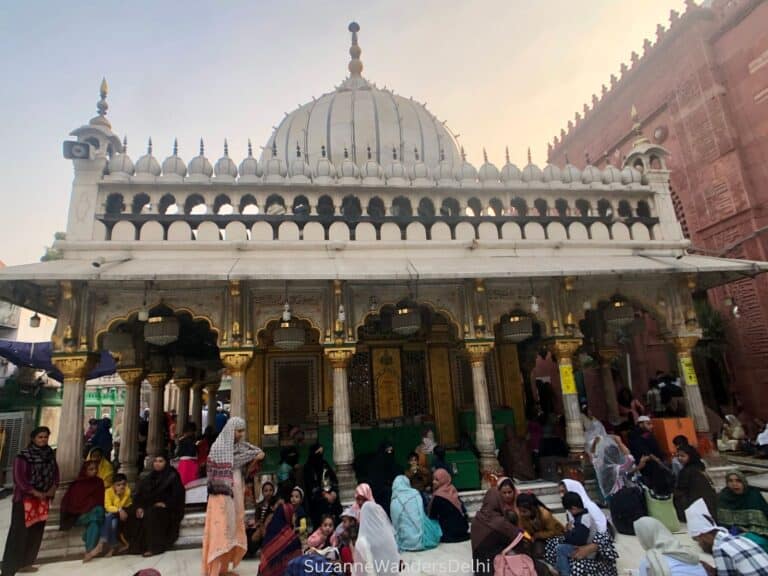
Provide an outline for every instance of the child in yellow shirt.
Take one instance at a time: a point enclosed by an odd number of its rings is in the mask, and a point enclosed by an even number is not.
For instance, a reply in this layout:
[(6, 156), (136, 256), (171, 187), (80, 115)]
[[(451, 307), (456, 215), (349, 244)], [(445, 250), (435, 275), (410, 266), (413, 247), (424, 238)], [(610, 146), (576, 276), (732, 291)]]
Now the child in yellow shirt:
[(127, 521), (128, 516), (126, 509), (131, 506), (132, 502), (131, 491), (127, 484), (127, 477), (123, 474), (115, 474), (113, 485), (105, 490), (105, 518), (102, 529), (101, 541), (106, 543), (108, 550), (106, 554), (107, 558), (115, 552), (121, 553), (128, 549), (128, 545), (122, 539), (118, 547), (118, 538), (120, 531), (120, 523)]

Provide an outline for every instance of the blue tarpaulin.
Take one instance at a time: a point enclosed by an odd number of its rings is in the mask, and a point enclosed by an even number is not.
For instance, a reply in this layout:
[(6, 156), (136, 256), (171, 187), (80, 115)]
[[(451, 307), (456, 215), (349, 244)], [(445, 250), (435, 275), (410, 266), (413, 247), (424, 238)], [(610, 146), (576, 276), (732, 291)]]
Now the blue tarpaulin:
[[(52, 361), (52, 344), (48, 342), (32, 343), (7, 340), (0, 340), (0, 356), (5, 358), (12, 363), (18, 366), (34, 368), (40, 370), (45, 370), (49, 376), (59, 381), (63, 381), (63, 375), (55, 366)], [(112, 356), (106, 351), (102, 351), (96, 367), (89, 373), (88, 378), (92, 379), (116, 373), (116, 364)]]

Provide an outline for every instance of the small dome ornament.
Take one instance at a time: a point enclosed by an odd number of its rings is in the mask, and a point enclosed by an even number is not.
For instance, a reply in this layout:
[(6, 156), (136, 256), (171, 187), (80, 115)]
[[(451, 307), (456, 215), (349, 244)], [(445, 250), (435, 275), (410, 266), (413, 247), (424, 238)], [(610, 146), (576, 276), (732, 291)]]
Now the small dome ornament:
[(522, 180), (530, 186), (535, 187), (541, 186), (543, 175), (541, 169), (536, 165), (532, 163), (531, 151), (528, 147), (528, 163), (524, 168), (522, 172)]
[(177, 139), (174, 139), (172, 154), (163, 161), (162, 169), (163, 173), (162, 179), (170, 181), (183, 181), (183, 179), (187, 174), (187, 167), (185, 162), (178, 155), (178, 143)]
[(123, 143), (123, 150), (113, 155), (108, 164), (108, 169), (111, 180), (127, 180), (134, 172), (134, 164), (127, 153), (127, 137), (124, 136)]
[(460, 149), (462, 162), (456, 170), (455, 177), (461, 187), (475, 187), (477, 184), (477, 169), (472, 164), (467, 161), (465, 152), (463, 146)]
[(367, 148), (367, 160), (363, 165), (361, 171), (364, 186), (380, 186), (384, 184), (383, 175), (383, 170), (380, 164), (372, 156), (372, 151), (370, 145)]
[(392, 160), (384, 169), (384, 175), (388, 186), (408, 186), (410, 182), (408, 176), (407, 171), (403, 163), (399, 160), (397, 147), (393, 146), (392, 149)]
[(505, 163), (501, 170), (500, 179), (506, 188), (518, 188), (522, 186), (522, 174), (519, 168), (510, 161), (510, 156), (508, 147), (505, 147)]
[(325, 185), (333, 184), (336, 180), (337, 172), (334, 165), (327, 156), (326, 146), (322, 144), (320, 157), (316, 162), (314, 174), (314, 181), (316, 184)]
[(213, 168), (204, 153), (204, 143), (201, 137), (200, 144), (199, 155), (193, 158), (190, 162), (188, 168), (188, 180), (193, 181), (208, 182), (213, 173)]
[(440, 161), (433, 175), (438, 187), (447, 187), (452, 188), (456, 187), (456, 179), (454, 175), (453, 166), (446, 158), (444, 149), (440, 148)]
[(161, 167), (157, 160), (152, 154), (152, 138), (148, 139), (147, 153), (138, 159), (135, 168), (135, 180), (154, 181), (155, 178), (161, 174)]
[(297, 141), (296, 148), (296, 157), (291, 165), (289, 172), (289, 179), (291, 183), (300, 184), (306, 184), (311, 183), (312, 170), (302, 155), (301, 147)]
[(611, 156), (606, 152), (605, 156), (606, 158), (606, 166), (602, 172), (602, 183), (613, 189), (622, 188), (622, 175), (620, 170), (611, 164)]
[(573, 185), (581, 185), (581, 171), (575, 166), (570, 163), (567, 152), (565, 158), (566, 165), (561, 172), (561, 177), (563, 184), (572, 186)]
[(562, 173), (560, 168), (552, 163), (548, 163), (543, 169), (542, 174), (543, 181), (551, 188), (558, 188), (562, 187)]
[(273, 139), (271, 147), (271, 156), (264, 167), (265, 177), (265, 182), (270, 183), (284, 183), (287, 172), (286, 167), (278, 156), (276, 139)]
[(360, 180), (360, 172), (358, 167), (349, 156), (349, 151), (347, 147), (344, 147), (344, 153), (342, 161), (338, 171), (339, 175), (339, 183), (343, 185), (352, 185), (359, 184)]
[(478, 171), (478, 178), (483, 188), (497, 188), (501, 186), (500, 177), (500, 173), (497, 167), (493, 163), (489, 162), (487, 153), (484, 147), (483, 154), (484, 162)]
[(234, 182), (238, 175), (237, 168), (233, 160), (229, 157), (228, 144), (226, 138), (224, 141), (224, 154), (216, 163), (214, 169), (214, 173), (218, 181), (227, 182)]
[(262, 173), (261, 167), (256, 159), (253, 155), (251, 140), (249, 138), (247, 147), (248, 153), (247, 157), (242, 160), (239, 167), (239, 181), (243, 183), (252, 183), (261, 181)]
[(585, 153), (585, 167), (582, 173), (582, 183), (591, 187), (599, 187), (602, 182), (602, 174), (600, 170), (592, 164), (588, 153)]

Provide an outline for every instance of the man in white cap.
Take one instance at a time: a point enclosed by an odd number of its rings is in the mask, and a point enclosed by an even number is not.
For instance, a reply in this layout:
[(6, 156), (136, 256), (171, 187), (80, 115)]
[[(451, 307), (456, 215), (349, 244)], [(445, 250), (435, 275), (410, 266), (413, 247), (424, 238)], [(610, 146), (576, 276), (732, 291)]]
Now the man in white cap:
[(658, 495), (665, 495), (670, 494), (673, 488), (673, 480), (671, 470), (664, 465), (662, 452), (654, 435), (651, 420), (648, 416), (642, 415), (637, 418), (636, 428), (629, 434), (629, 448), (636, 462), (644, 484)]
[(705, 552), (712, 554), (715, 562), (715, 567), (702, 563), (710, 575), (723, 576), (768, 576), (768, 556), (759, 545), (746, 538), (738, 536), (731, 536), (725, 529), (718, 526), (709, 511), (703, 499), (697, 499), (685, 512), (687, 525), (689, 534)]

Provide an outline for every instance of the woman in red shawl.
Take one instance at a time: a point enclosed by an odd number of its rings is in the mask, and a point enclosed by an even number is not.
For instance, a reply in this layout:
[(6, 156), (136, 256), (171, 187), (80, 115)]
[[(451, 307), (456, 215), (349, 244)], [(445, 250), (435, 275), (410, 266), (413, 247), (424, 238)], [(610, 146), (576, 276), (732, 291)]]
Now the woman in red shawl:
[(61, 530), (67, 530), (74, 526), (85, 526), (83, 537), (86, 551), (83, 561), (88, 562), (101, 553), (103, 544), (100, 540), (101, 529), (104, 519), (104, 482), (98, 475), (98, 464), (94, 461), (87, 461), (83, 464), (80, 474), (64, 495), (61, 505)]
[(469, 527), (466, 510), (452, 481), (451, 475), (443, 469), (436, 469), (433, 475), (433, 496), (430, 502), (428, 511), (429, 517), (438, 521), (442, 530), (441, 542), (459, 542), (466, 541), (469, 537), (468, 531)]
[(289, 504), (285, 504), (279, 501), (267, 526), (263, 542), (258, 575), (263, 576), (283, 576), (287, 565), (290, 560), (300, 555), (302, 551), (301, 543), (292, 526), (292, 520), (294, 512), (293, 507)]

